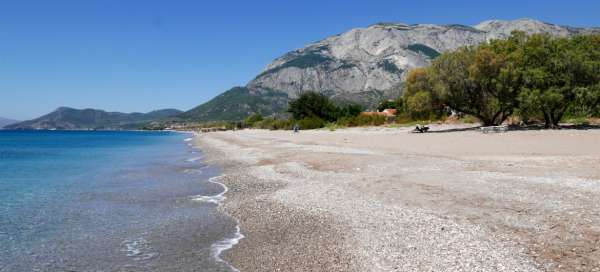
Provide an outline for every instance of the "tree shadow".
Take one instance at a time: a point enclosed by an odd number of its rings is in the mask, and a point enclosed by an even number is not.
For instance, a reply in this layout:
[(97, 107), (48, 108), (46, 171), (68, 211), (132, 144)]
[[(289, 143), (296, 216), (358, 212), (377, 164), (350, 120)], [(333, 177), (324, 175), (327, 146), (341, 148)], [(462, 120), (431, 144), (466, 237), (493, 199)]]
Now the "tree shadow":
[(548, 128), (543, 125), (545, 124), (531, 124), (533, 125), (519, 126), (510, 126), (509, 129), (510, 131), (529, 130), (591, 130), (600, 129), (600, 125), (598, 124), (567, 124), (559, 125), (558, 127), (554, 128)]
[(427, 132), (425, 133), (448, 133), (457, 132), (472, 131), (476, 131), (480, 129), (481, 127), (482, 126), (478, 126), (474, 127), (458, 128), (447, 129), (439, 130), (430, 130)]
[[(510, 125), (506, 131), (500, 132), (487, 132), (490, 133), (500, 133), (514, 131), (531, 131), (554, 130), (593, 130), (600, 129), (600, 124), (576, 124), (578, 125), (570, 124), (563, 124), (556, 128), (547, 128), (542, 124), (532, 124), (530, 125), (522, 125), (524, 126), (516, 125)], [(458, 128), (447, 129), (437, 130), (430, 130), (425, 133), (448, 133), (470, 131), (478, 131), (484, 126), (474, 126), (476, 127)]]

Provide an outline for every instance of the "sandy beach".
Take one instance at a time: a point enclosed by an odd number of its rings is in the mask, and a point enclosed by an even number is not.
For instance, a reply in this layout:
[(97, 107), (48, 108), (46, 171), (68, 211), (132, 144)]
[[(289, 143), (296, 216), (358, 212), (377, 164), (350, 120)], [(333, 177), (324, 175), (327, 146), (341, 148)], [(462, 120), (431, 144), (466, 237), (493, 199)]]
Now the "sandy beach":
[(198, 134), (196, 142), (206, 155), (206, 163), (222, 167), (224, 175), (217, 180), (230, 188), (220, 209), (238, 219), (244, 239), (231, 250), (223, 252), (222, 257), (241, 271), (600, 271), (600, 130), (536, 130), (489, 134), (447, 126), (432, 126), (433, 133), (421, 134), (408, 133), (412, 128), (357, 128), (353, 129), (302, 131), (297, 134), (287, 131), (246, 130)]

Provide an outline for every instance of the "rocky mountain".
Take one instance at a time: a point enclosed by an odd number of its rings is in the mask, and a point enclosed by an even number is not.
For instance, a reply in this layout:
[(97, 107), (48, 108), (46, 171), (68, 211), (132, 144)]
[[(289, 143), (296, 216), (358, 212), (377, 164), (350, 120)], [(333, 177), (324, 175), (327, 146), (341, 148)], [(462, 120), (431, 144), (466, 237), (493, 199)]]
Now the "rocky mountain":
[(65, 107), (61, 107), (50, 113), (35, 119), (6, 126), (5, 129), (66, 129), (70, 130), (89, 129), (133, 129), (138, 128), (148, 122), (160, 120), (178, 115), (183, 112), (175, 109), (166, 109), (154, 111), (146, 113), (130, 113), (110, 112), (94, 109), (76, 109)]
[[(280, 111), (282, 98), (293, 99), (300, 93), (307, 91), (318, 91), (340, 102), (353, 102), (372, 107), (383, 99), (393, 98), (399, 95), (406, 74), (410, 69), (429, 65), (433, 59), (444, 52), (465, 46), (476, 45), (489, 40), (507, 38), (513, 30), (523, 31), (529, 34), (544, 33), (562, 37), (583, 34), (600, 33), (599, 28), (580, 28), (556, 25), (529, 19), (520, 19), (511, 21), (491, 20), (472, 26), (454, 24), (450, 25), (381, 23), (364, 28), (353, 29), (347, 32), (324, 39), (288, 53), (276, 59), (244, 88), (243, 96), (254, 97), (246, 101), (237, 98), (232, 101), (223, 101), (223, 97), (235, 96), (239, 89), (233, 89), (198, 107), (187, 113), (186, 116), (200, 120), (229, 119), (240, 119), (252, 112), (267, 114)], [(278, 106), (270, 109), (268, 104), (274, 102), (269, 98), (264, 101), (265, 93), (270, 97), (278, 93)], [(222, 113), (234, 109), (235, 113)]]
[(11, 119), (0, 117), (0, 129), (4, 127), (5, 126), (19, 122), (19, 121)]

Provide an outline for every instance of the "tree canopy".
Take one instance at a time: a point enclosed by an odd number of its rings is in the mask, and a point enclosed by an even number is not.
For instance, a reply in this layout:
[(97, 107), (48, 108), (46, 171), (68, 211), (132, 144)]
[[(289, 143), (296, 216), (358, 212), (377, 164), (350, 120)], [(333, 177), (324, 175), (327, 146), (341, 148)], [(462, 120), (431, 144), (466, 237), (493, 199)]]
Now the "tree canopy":
[(556, 38), (542, 34), (528, 36), (521, 32), (514, 32), (508, 40), (494, 40), (476, 47), (464, 47), (452, 52), (448, 52), (435, 59), (430, 67), (414, 69), (408, 74), (404, 92), (407, 109), (414, 115), (422, 115), (428, 112), (439, 111), (445, 106), (457, 111), (472, 115), (480, 119), (484, 125), (499, 125), (517, 110), (524, 117), (541, 115), (547, 127), (555, 127), (569, 110), (597, 114), (599, 105), (600, 63), (600, 35), (579, 36), (571, 38)]

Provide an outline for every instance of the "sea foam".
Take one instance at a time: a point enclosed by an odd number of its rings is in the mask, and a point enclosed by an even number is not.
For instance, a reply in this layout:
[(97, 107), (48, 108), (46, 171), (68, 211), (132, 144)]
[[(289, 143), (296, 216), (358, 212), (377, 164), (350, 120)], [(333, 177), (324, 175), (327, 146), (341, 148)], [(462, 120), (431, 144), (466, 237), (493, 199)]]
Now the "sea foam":
[(193, 201), (206, 202), (217, 204), (218, 204), (227, 198), (224, 196), (228, 190), (228, 187), (223, 184), (214, 180), (223, 176), (218, 176), (210, 178), (209, 178), (208, 182), (216, 184), (222, 187), (223, 191), (218, 194), (214, 195), (207, 196), (205, 195), (200, 195), (194, 196), (191, 198)]
[[(218, 261), (227, 264), (233, 271), (240, 271), (225, 261), (220, 257), (221, 253), (232, 248), (244, 237), (240, 230), (239, 222), (236, 222), (236, 230), (232, 237), (229, 237), (216, 242), (211, 246), (211, 252), (214, 258)], [(209, 196), (200, 195), (192, 197), (192, 201), (198, 201), (219, 204), (227, 198), (224, 195), (228, 192), (228, 187), (222, 183), (215, 181), (219, 178), (224, 177), (224, 175), (210, 178), (208, 181), (215, 184), (222, 186), (223, 190), (221, 193), (215, 195)]]
[(202, 159), (202, 157), (193, 157), (186, 160), (188, 162), (194, 162), (198, 161)]
[(237, 244), (238, 244), (240, 240), (244, 238), (244, 237), (243, 233), (242, 235), (240, 229), (239, 225), (240, 224), (236, 225), (236, 231), (232, 237), (221, 240), (213, 244), (211, 248), (211, 252), (215, 259), (216, 259), (220, 262), (225, 263), (233, 270), (239, 272), (239, 270), (231, 265), (225, 261), (220, 257), (221, 253), (232, 248)]

